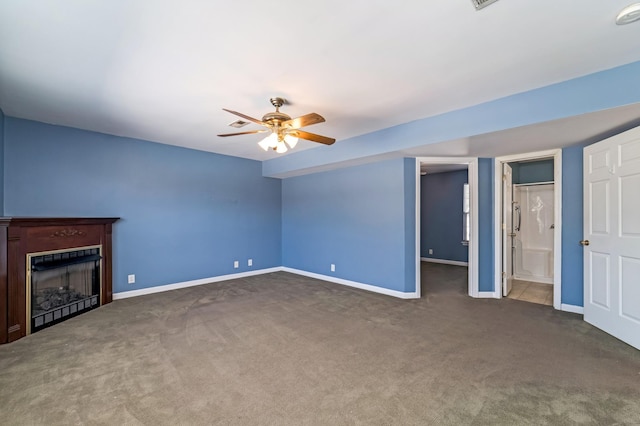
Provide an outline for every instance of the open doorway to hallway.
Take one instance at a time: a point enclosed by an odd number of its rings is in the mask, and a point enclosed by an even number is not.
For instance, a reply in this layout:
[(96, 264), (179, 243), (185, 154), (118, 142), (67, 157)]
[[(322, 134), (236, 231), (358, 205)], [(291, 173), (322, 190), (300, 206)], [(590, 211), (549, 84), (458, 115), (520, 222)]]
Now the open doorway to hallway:
[(477, 158), (424, 158), (417, 158), (419, 164), (417, 180), (417, 196), (416, 203), (418, 212), (416, 228), (417, 232), (417, 266), (421, 276), (425, 273), (424, 263), (457, 266), (457, 270), (464, 269), (467, 277), (466, 291), (471, 296), (478, 297), (478, 246), (477, 213), (478, 209), (477, 190)]

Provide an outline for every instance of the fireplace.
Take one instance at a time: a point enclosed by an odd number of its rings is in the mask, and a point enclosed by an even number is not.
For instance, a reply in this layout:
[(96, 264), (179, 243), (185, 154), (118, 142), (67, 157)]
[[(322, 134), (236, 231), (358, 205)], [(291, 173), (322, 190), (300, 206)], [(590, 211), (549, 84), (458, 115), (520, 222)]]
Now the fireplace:
[(118, 218), (5, 218), (0, 218), (0, 344), (11, 342), (27, 335), (103, 305), (112, 301), (111, 265), (112, 225)]
[(64, 320), (100, 306), (100, 274), (101, 246), (95, 246), (48, 252), (27, 254), (27, 311), (30, 316), (27, 322), (27, 334), (35, 332)]

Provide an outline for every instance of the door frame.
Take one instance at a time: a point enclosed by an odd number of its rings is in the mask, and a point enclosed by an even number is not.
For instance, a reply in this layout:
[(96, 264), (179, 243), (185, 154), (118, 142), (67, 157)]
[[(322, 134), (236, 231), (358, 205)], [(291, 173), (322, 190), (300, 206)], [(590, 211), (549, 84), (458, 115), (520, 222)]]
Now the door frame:
[(562, 149), (557, 149), (498, 157), (494, 158), (494, 221), (496, 225), (494, 231), (494, 257), (495, 265), (494, 298), (502, 299), (502, 273), (503, 269), (502, 260), (502, 187), (502, 163), (549, 158), (553, 158), (554, 162), (554, 272), (553, 285), (554, 297), (553, 308), (563, 310), (562, 299), (562, 281), (561, 277), (562, 265)]
[(501, 205), (502, 209), (501, 213), (505, 220), (505, 227), (502, 233), (502, 243), (503, 247), (502, 254), (502, 269), (506, 271), (506, 275), (501, 277), (502, 296), (507, 295), (511, 292), (511, 285), (514, 278), (513, 269), (513, 258), (515, 237), (509, 234), (514, 233), (513, 214), (514, 209), (513, 202), (513, 183), (512, 181), (513, 173), (512, 169), (507, 162), (500, 163), (505, 176), (507, 167), (512, 180), (508, 184), (511, 190), (511, 195), (505, 193), (505, 187), (507, 184), (506, 178), (502, 182), (502, 200)]
[[(420, 226), (421, 184), (420, 163), (439, 164), (463, 164), (467, 165), (470, 202), (470, 213), (471, 233), (468, 248), (468, 295), (476, 298), (481, 297), (479, 290), (479, 257), (478, 253), (479, 247), (478, 208), (478, 157), (416, 157), (416, 223), (415, 227), (416, 231), (416, 287), (417, 297), (421, 298), (421, 291), (420, 268), (421, 264), (420, 247), (420, 236), (421, 228)], [(460, 230), (462, 235), (462, 225)]]

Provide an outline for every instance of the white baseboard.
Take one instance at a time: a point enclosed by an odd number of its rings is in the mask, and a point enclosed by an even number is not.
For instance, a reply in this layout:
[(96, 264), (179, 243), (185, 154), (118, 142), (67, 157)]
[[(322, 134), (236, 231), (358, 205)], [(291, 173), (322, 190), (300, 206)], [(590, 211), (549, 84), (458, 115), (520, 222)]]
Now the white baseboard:
[(115, 300), (162, 292), (212, 283), (217, 282), (263, 274), (282, 271), (283, 267), (275, 267), (271, 268), (249, 271), (239, 273), (223, 275), (214, 277), (200, 279), (178, 283), (164, 285), (122, 292), (114, 293), (112, 298)]
[(373, 292), (399, 298), (404, 299), (413, 299), (418, 298), (417, 292), (402, 292), (395, 290), (388, 289), (376, 286), (338, 278), (291, 268), (284, 267), (280, 270), (287, 272), (318, 279), (334, 283), (348, 286)]
[(468, 266), (468, 262), (450, 260), (442, 259), (431, 258), (421, 257), (421, 261), (429, 262), (434, 263), (447, 264), (459, 266)]
[[(113, 293), (113, 299), (116, 300), (139, 296), (173, 290), (223, 281), (264, 274), (282, 271), (356, 288), (403, 299), (412, 299), (419, 298), (417, 292), (402, 292), (362, 283), (334, 277), (305, 271), (287, 267), (275, 267), (269, 268), (201, 279), (135, 290)], [(561, 310), (567, 312), (579, 314), (584, 314), (584, 308), (580, 306), (565, 304), (561, 304)], [(497, 292), (484, 292), (480, 291), (475, 297), (480, 298), (490, 298), (501, 299)], [(446, 263), (454, 261), (442, 261), (439, 259), (432, 259), (420, 258), (425, 261), (431, 261), (435, 263)]]
[(116, 293), (113, 294), (113, 299), (116, 300), (145, 295), (212, 283), (234, 279), (276, 272), (282, 271), (344, 285), (386, 295), (403, 299), (413, 299), (418, 297), (416, 292), (407, 293), (343, 279), (286, 267), (275, 267), (271, 268), (224, 275), (171, 284), (164, 285)]
[(478, 292), (477, 298), (491, 298), (500, 299), (501, 297), (495, 292), (483, 291), (479, 291), (481, 292)]
[(565, 304), (561, 304), (561, 310), (567, 312), (575, 313), (584, 315), (584, 308), (580, 306)]

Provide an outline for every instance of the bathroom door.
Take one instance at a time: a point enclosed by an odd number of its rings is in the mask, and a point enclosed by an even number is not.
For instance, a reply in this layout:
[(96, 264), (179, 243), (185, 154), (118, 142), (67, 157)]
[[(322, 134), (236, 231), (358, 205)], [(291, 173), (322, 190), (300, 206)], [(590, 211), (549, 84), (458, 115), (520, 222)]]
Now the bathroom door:
[(512, 174), (512, 169), (507, 163), (503, 163), (503, 193), (502, 248), (503, 261), (502, 276), (502, 295), (507, 296), (510, 292), (512, 288), (513, 274), (513, 256), (514, 238), (515, 234), (513, 230), (513, 201)]
[(639, 195), (640, 181), (640, 126), (598, 143), (586, 147), (583, 154), (584, 232), (582, 243), (584, 250), (584, 320), (640, 350), (640, 273), (640, 199)]

